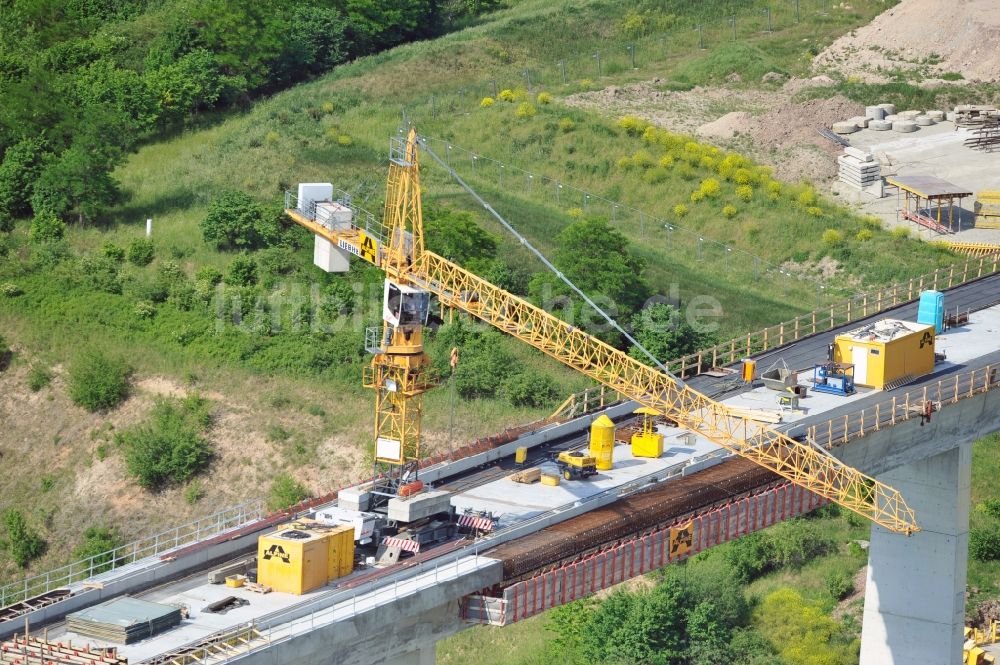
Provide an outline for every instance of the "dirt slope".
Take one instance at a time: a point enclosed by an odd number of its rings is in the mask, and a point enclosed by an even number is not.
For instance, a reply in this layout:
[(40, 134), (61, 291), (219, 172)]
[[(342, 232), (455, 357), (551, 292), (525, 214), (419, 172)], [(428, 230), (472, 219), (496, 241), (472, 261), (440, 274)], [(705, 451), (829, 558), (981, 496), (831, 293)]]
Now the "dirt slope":
[(858, 76), (865, 80), (885, 82), (895, 70), (907, 70), (927, 78), (946, 72), (958, 72), (969, 81), (1000, 81), (1000, 3), (995, 0), (903, 0), (899, 4), (875, 18), (871, 23), (841, 37), (814, 59), (814, 68), (818, 71), (834, 69), (848, 76)]

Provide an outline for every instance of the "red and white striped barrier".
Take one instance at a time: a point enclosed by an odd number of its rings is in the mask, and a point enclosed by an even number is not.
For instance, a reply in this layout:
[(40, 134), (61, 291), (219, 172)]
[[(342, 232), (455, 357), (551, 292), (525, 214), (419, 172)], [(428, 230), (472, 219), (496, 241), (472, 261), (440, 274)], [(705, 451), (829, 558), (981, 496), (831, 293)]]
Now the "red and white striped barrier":
[(486, 518), (474, 515), (462, 515), (458, 518), (457, 523), (459, 526), (471, 528), (483, 531), (492, 531), (494, 528), (494, 522), (491, 518)]
[(409, 539), (398, 538), (386, 536), (383, 540), (383, 544), (389, 547), (398, 547), (405, 551), (416, 553), (420, 551), (420, 543)]

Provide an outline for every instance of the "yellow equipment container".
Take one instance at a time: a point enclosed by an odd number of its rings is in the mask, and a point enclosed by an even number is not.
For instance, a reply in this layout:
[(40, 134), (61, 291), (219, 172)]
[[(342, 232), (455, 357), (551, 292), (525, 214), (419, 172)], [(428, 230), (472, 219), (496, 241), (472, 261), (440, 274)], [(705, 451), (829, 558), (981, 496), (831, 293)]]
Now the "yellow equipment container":
[(552, 486), (558, 486), (560, 483), (560, 476), (556, 475), (546, 474), (542, 474), (540, 478), (541, 485)]
[(258, 538), (258, 582), (270, 587), (275, 591), (300, 595), (325, 585), (329, 579), (329, 569), (330, 547), (328, 533), (309, 529), (293, 528), (288, 524), (277, 531)]
[(749, 383), (754, 381), (756, 370), (756, 360), (747, 358), (742, 360), (742, 380)]
[(663, 454), (663, 435), (655, 431), (653, 425), (653, 418), (660, 415), (657, 411), (648, 407), (642, 407), (633, 412), (643, 416), (643, 424), (642, 431), (634, 434), (631, 439), (631, 448), (633, 457), (658, 458)]
[(932, 372), (934, 367), (934, 326), (893, 319), (883, 319), (835, 338), (834, 362), (854, 364), (854, 384), (880, 389), (900, 379), (915, 378)]
[(517, 447), (515, 451), (515, 463), (520, 465), (525, 463), (527, 458), (527, 447), (521, 446), (523, 447)]
[(613, 452), (615, 444), (615, 426), (613, 421), (605, 415), (601, 415), (592, 423), (589, 450), (590, 455), (596, 459), (596, 469), (601, 470), (609, 470), (613, 468)]
[(328, 580), (333, 580), (342, 577), (351, 573), (354, 565), (355, 543), (354, 536), (354, 525), (344, 525), (332, 529), (326, 532), (328, 544)]

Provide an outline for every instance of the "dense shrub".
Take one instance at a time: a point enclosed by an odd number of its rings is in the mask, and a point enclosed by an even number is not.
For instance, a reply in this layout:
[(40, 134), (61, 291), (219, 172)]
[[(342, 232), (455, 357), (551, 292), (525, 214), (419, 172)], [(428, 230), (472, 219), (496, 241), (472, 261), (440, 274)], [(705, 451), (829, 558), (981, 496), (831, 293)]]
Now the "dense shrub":
[(30, 233), (31, 240), (36, 243), (44, 243), (53, 242), (61, 239), (65, 236), (66, 225), (59, 217), (50, 212), (43, 211), (35, 215), (31, 222)]
[(555, 382), (547, 375), (531, 370), (525, 370), (507, 378), (502, 385), (500, 392), (503, 397), (514, 406), (537, 408), (551, 405), (558, 396), (558, 391)]
[(224, 280), (227, 285), (234, 286), (251, 286), (257, 282), (257, 263), (249, 256), (242, 255), (234, 258), (228, 267)]
[(301, 483), (297, 481), (288, 474), (283, 472), (275, 476), (271, 484), (270, 492), (268, 502), (268, 507), (272, 510), (282, 510), (300, 502), (309, 496), (308, 490)]
[(27, 567), (30, 561), (43, 554), (46, 548), (46, 542), (33, 530), (29, 527), (25, 518), (21, 511), (14, 509), (9, 509), (3, 515), (3, 523), (6, 533), (4, 544), (17, 565), (22, 568)]
[(536, 113), (536, 109), (531, 103), (527, 102), (522, 102), (517, 108), (515, 113), (516, 117), (522, 118), (526, 118), (533, 117)]
[(84, 352), (74, 360), (69, 369), (68, 385), (70, 397), (74, 403), (91, 411), (96, 411), (113, 408), (127, 396), (127, 379), (130, 369), (124, 361), (96, 350), (90, 350)]
[(210, 422), (209, 408), (206, 402), (196, 397), (189, 397), (183, 401), (169, 400), (158, 402), (149, 420), (144, 424), (133, 427), (120, 433), (115, 441), (123, 448), (126, 467), (142, 487), (155, 490), (172, 483), (183, 483), (206, 468), (213, 455), (213, 447), (202, 435)]
[(112, 551), (122, 545), (117, 533), (114, 529), (92, 526), (86, 529), (84, 533), (84, 541), (73, 550), (73, 555), (76, 559), (80, 560), (93, 558), (93, 573), (104, 572), (112, 568), (113, 558)]
[(1000, 560), (1000, 534), (995, 529), (989, 528), (976, 528), (969, 531), (969, 552), (972, 557), (980, 561), (987, 561)]
[(553, 98), (551, 94), (543, 91), (537, 94), (536, 99), (537, 103), (542, 105), (546, 105), (551, 103)]
[(834, 229), (826, 229), (822, 235), (822, 239), (823, 243), (830, 247), (840, 247), (844, 242), (844, 234), (840, 230)]
[(480, 106), (482, 108), (489, 108), (495, 104), (495, 98), (487, 96), (481, 99)]
[(854, 592), (854, 585), (852, 577), (845, 572), (837, 571), (830, 571), (825, 576), (824, 580), (827, 590), (834, 599), (841, 600)]
[(129, 244), (126, 251), (126, 257), (129, 263), (138, 266), (145, 266), (152, 262), (155, 252), (152, 241), (140, 238), (141, 239), (133, 239)]
[(730, 204), (726, 204), (722, 209), (722, 214), (727, 218), (732, 218), (736, 216), (738, 212), (736, 206)]
[(559, 129), (564, 133), (568, 133), (574, 130), (576, 126), (576, 122), (569, 118), (564, 117), (559, 120), (558, 125)]

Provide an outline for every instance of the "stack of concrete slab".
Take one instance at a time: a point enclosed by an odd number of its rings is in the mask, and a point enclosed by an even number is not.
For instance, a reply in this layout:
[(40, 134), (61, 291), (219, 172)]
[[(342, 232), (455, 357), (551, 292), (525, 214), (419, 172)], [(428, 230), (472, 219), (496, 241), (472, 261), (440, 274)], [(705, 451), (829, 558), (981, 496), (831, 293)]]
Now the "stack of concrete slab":
[(878, 182), (880, 178), (880, 166), (869, 152), (853, 147), (846, 147), (843, 155), (838, 157), (838, 180), (856, 189), (864, 189)]

